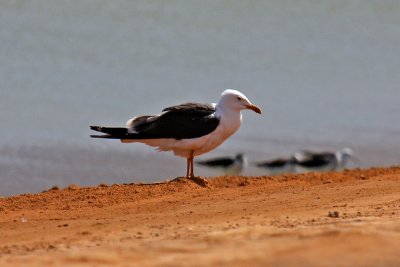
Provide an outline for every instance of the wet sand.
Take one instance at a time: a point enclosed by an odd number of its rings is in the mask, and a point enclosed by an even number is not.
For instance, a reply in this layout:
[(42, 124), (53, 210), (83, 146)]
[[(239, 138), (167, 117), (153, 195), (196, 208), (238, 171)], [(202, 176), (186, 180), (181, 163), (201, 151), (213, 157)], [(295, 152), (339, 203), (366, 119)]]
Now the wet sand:
[(400, 167), (345, 171), (336, 173), (315, 173), (269, 177), (217, 177), (209, 179), (210, 184), (205, 187), (185, 179), (156, 184), (100, 185), (96, 187), (81, 187), (73, 185), (63, 189), (56, 188), (37, 194), (21, 195), (0, 199), (0, 266), (400, 266), (399, 248), (400, 242)]

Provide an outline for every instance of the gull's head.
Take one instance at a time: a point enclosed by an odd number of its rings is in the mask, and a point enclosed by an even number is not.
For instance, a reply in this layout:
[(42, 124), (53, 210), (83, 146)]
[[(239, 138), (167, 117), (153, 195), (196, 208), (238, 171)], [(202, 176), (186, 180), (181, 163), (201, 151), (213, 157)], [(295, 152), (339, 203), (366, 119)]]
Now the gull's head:
[(230, 89), (226, 89), (221, 95), (221, 97), (218, 103), (218, 105), (224, 108), (229, 108), (233, 110), (240, 111), (245, 109), (249, 109), (259, 114), (261, 114), (261, 112), (260, 108), (255, 105), (253, 105), (245, 95), (240, 92), (236, 90)]
[(357, 159), (354, 154), (352, 150), (352, 149), (345, 147), (347, 148), (344, 148), (340, 150), (339, 149), (339, 153), (344, 160), (346, 160), (350, 158)]
[(355, 156), (354, 152), (349, 148), (343, 148), (336, 153), (336, 156), (339, 160), (339, 164), (341, 164), (343, 168), (347, 162), (348, 161), (350, 160), (357, 164), (361, 164), (361, 162), (359, 158)]
[(352, 150), (353, 149), (351, 149), (347, 147), (340, 150), (340, 152), (344, 155), (350, 156), (348, 157), (354, 156), (354, 154)]

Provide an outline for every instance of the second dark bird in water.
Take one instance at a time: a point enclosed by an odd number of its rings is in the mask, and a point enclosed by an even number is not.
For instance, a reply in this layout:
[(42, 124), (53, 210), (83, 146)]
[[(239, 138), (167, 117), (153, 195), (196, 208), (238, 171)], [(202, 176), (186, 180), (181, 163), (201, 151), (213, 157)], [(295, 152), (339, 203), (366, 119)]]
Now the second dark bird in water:
[(242, 153), (240, 153), (233, 157), (220, 157), (206, 160), (198, 161), (194, 162), (200, 166), (204, 166), (213, 169), (222, 171), (226, 174), (233, 174), (231, 175), (240, 174), (243, 170), (244, 168), (247, 164), (247, 160), (246, 156)]

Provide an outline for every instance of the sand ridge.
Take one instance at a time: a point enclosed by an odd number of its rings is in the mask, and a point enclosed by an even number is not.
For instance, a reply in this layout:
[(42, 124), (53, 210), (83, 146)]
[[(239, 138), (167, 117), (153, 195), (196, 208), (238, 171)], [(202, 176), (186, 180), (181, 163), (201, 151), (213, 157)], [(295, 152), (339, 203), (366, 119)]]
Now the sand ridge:
[(0, 199), (0, 266), (108, 266), (313, 266), (399, 266), (400, 260), (397, 254), (400, 241), (400, 167), (393, 167), (325, 173), (314, 173), (268, 177), (216, 177), (209, 180), (209, 185), (204, 187), (183, 178), (164, 183), (150, 184), (101, 185), (94, 187), (81, 187), (73, 185), (63, 189), (53, 188), (38, 194), (27, 194)]

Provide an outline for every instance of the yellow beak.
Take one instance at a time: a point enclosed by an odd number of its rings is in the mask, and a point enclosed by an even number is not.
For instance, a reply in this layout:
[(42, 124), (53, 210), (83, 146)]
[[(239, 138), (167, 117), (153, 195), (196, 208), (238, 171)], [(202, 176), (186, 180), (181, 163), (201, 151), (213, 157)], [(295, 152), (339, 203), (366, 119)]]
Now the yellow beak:
[(251, 104), (252, 105), (246, 105), (246, 108), (252, 110), (257, 113), (260, 114), (261, 114), (261, 109), (255, 105)]

